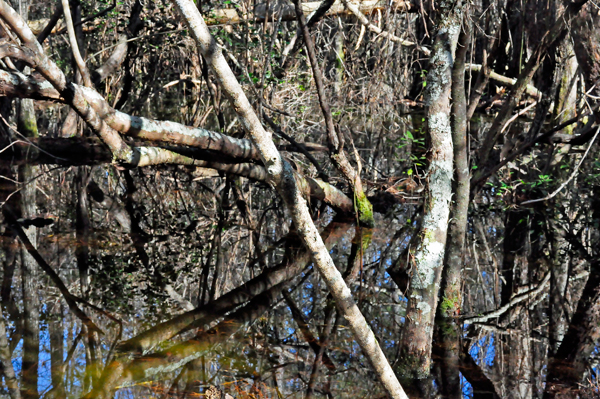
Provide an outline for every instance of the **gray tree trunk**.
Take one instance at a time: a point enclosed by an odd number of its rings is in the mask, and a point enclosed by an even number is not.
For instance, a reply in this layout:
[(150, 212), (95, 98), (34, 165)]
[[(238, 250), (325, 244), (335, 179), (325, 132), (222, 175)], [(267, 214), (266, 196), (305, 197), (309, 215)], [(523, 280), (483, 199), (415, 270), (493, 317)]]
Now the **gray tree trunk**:
[(453, 159), (452, 129), (450, 120), (452, 72), (454, 56), (462, 21), (463, 6), (461, 0), (452, 2), (442, 3), (438, 9), (439, 15), (427, 80), (427, 91), (425, 95), (427, 131), (430, 137), (430, 166), (427, 174), (426, 195), (423, 220), (417, 247), (411, 251), (410, 258), (412, 273), (408, 297), (406, 320), (400, 345), (402, 375), (417, 378), (425, 378), (430, 374), (432, 338), (446, 244), (450, 206), (450, 200), (452, 195)]

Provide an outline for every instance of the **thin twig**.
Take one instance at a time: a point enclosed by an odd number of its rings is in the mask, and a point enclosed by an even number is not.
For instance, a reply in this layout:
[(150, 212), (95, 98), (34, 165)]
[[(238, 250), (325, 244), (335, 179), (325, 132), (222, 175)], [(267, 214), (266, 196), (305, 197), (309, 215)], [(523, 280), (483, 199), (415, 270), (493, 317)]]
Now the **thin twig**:
[(534, 297), (540, 293), (541, 293), (550, 280), (551, 273), (547, 273), (537, 287), (520, 295), (514, 297), (505, 305), (495, 310), (484, 315), (469, 318), (465, 318), (463, 321), (469, 324), (486, 322), (490, 319), (499, 317), (500, 316), (519, 303)]
[(70, 293), (70, 292), (58, 275), (50, 266), (35, 248), (22, 228), (11, 210), (6, 206), (3, 213), (10, 226), (15, 232), (23, 244), (26, 250), (36, 261), (40, 267), (51, 279), (60, 291), (67, 304), (71, 310), (82, 322), (91, 331), (95, 331), (101, 334), (104, 334), (102, 330), (77, 306), (77, 302), (86, 304), (94, 308), (97, 308), (84, 300)]
[(345, 6), (351, 13), (355, 15), (361, 24), (371, 31), (376, 33), (380, 36), (387, 38), (392, 41), (400, 44), (404, 46), (416, 47), (416, 48), (424, 53), (428, 57), (432, 52), (427, 48), (418, 45), (417, 43), (406, 40), (396, 36), (394, 34), (384, 31), (380, 28), (370, 23), (367, 18), (359, 9), (355, 4), (348, 0), (342, 0)]
[(289, 142), (298, 149), (301, 153), (305, 155), (310, 162), (315, 166), (318, 172), (319, 178), (320, 178), (328, 183), (328, 177), (317, 160), (310, 153), (303, 144), (299, 143), (292, 137), (283, 132), (281, 128), (265, 113), (263, 111), (263, 117), (273, 130), (278, 135), (282, 137)]
[(533, 103), (519, 111), (509, 119), (506, 122), (504, 126), (501, 130), (502, 134), (510, 124), (519, 117), (524, 114), (537, 104), (537, 102), (533, 102)]
[(68, 0), (62, 0), (63, 12), (64, 12), (65, 22), (67, 26), (68, 35), (72, 50), (73, 56), (83, 80), (85, 87), (92, 87), (92, 84), (89, 72), (83, 59), (80, 52), (74, 28)]
[(591, 141), (582, 157), (572, 172), (568, 179), (564, 182), (553, 192), (542, 198), (532, 200), (524, 201), (519, 205), (525, 205), (543, 201), (553, 198), (555, 196), (577, 175), (579, 168), (585, 159), (588, 153), (595, 141), (597, 137), (600, 132), (600, 125), (597, 129), (596, 133)]

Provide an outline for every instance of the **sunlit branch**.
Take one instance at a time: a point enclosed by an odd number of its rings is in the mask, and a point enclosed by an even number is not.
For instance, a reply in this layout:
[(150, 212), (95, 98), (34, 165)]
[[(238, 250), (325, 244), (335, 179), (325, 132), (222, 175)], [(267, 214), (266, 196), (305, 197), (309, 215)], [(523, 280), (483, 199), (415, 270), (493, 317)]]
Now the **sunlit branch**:
[(537, 286), (537, 287), (519, 295), (514, 296), (507, 304), (493, 311), (480, 316), (465, 318), (463, 319), (464, 323), (472, 324), (477, 323), (486, 322), (491, 319), (499, 317), (518, 304), (524, 301), (534, 298), (542, 292), (550, 282), (551, 273), (547, 273)]
[(92, 84), (89, 71), (81, 55), (79, 48), (71, 14), (68, 0), (61, 0), (66, 24), (68, 33), (69, 40), (71, 47), (72, 53), (77, 66), (82, 78), (85, 86), (92, 87)]
[[(517, 79), (510, 78), (499, 74), (493, 71), (490, 71), (489, 78), (505, 85), (511, 86), (516, 85)], [(540, 91), (532, 85), (527, 85), (525, 89), (525, 93), (534, 98), (539, 100), (542, 95)], [(482, 69), (482, 65), (476, 64), (472, 64), (468, 63), (464, 65), (467, 70), (476, 72), (480, 72)]]

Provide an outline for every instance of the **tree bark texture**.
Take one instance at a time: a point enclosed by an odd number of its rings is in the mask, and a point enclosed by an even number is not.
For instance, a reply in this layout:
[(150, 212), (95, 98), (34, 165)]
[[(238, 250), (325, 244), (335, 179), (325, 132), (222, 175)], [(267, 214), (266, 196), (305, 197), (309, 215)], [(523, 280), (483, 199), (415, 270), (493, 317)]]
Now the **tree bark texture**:
[(456, 57), (452, 72), (452, 85), (451, 89), (452, 101), (452, 137), (454, 157), (454, 174), (453, 201), (451, 205), (451, 221), (449, 225), (446, 257), (442, 283), (443, 289), (442, 305), (440, 309), (440, 316), (445, 317), (459, 316), (462, 298), (461, 292), (462, 282), (462, 269), (464, 262), (464, 255), (470, 193), (470, 177), (468, 160), (467, 137), (467, 107), (465, 89), (464, 70), (470, 35), (467, 18), (465, 18), (463, 29), (460, 36), (456, 52)]
[(452, 131), (450, 118), (451, 110), (450, 106), (453, 61), (462, 21), (463, 6), (461, 1), (442, 2), (438, 7), (439, 15), (427, 80), (427, 90), (425, 94), (427, 130), (430, 138), (429, 167), (427, 174), (426, 194), (422, 224), (419, 234), (419, 242), (410, 256), (412, 272), (408, 297), (406, 320), (400, 345), (400, 366), (402, 374), (408, 377), (426, 378), (430, 372), (433, 331), (445, 251), (451, 198), (452, 194), (453, 157)]

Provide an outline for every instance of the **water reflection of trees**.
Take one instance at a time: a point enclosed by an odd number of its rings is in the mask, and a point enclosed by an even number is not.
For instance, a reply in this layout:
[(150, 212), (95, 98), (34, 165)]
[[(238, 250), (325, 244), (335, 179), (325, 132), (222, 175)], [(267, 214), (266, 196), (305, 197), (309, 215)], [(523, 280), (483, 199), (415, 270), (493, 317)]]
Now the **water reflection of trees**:
[[(312, 68), (299, 50), (304, 44), (293, 7), (257, 6), (249, 24), (251, 4), (243, 1), (235, 5), (200, 4), (232, 68), (265, 123), (273, 129), (328, 250), (409, 397), (592, 397), (597, 394), (596, 350), (600, 312), (598, 256), (598, 148), (596, 143), (598, 108), (597, 18), (589, 4), (529, 4), (526, 11), (512, 2), (463, 5), (461, 1), (441, 4), (436, 10), (420, 3), (416, 15), (410, 3), (395, 1), (395, 8), (364, 2), (359, 10), (347, 2), (324, 2), (306, 24), (315, 34), (315, 54), (324, 69)], [(83, 68), (71, 64), (72, 49), (53, 26), (62, 14), (58, 1), (55, 12), (38, 4), (15, 8), (26, 21), (42, 20), (48, 29), (36, 32), (47, 53), (75, 83), (73, 99), (38, 73), (45, 67), (31, 50), (20, 45), (2, 2), (0, 85), (2, 100), (0, 198), (3, 213), (0, 348), (3, 393), (13, 398), (188, 397), (226, 393), (236, 397), (385, 397), (375, 372), (318, 274), (283, 201), (269, 186), (272, 177), (257, 146), (245, 137), (231, 103), (169, 3), (83, 4), (71, 0), (74, 29), (91, 70), (88, 81)], [(442, 150), (433, 121), (440, 112), (452, 117), (454, 164), (453, 200), (428, 195), (442, 179), (432, 179)], [(447, 250), (432, 272), (432, 286), (421, 282), (432, 241)], [(329, 114), (314, 92), (311, 79), (323, 71)], [(440, 205), (453, 214), (448, 223), (431, 223)], [(81, 112), (86, 100), (104, 125)], [(96, 15), (94, 24), (77, 24), (84, 12)], [(453, 34), (439, 34), (447, 24), (457, 27)], [(139, 156), (131, 162), (123, 148)], [(370, 220), (369, 200), (377, 214)]]

